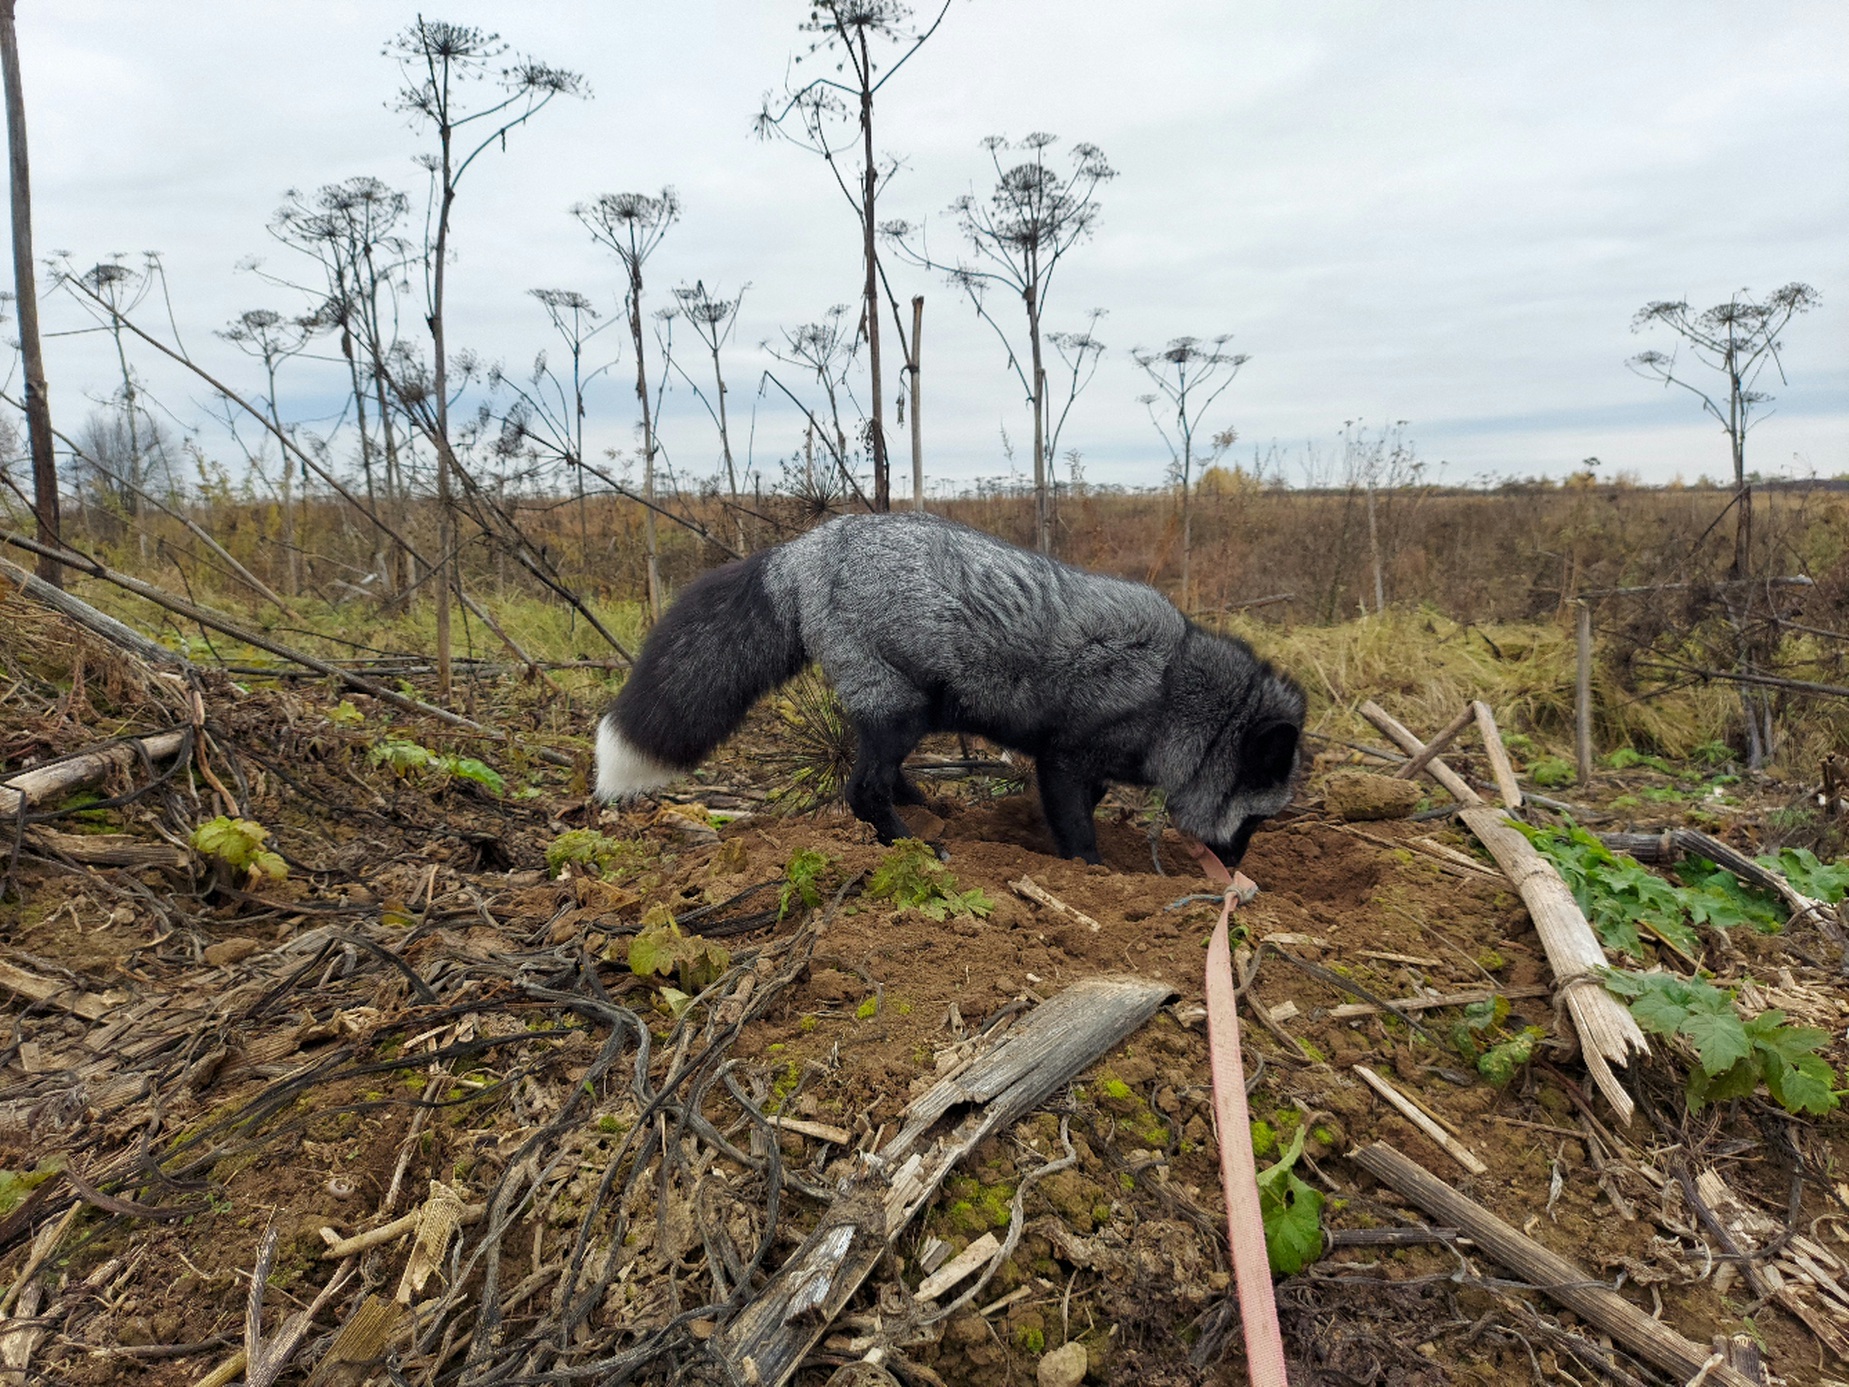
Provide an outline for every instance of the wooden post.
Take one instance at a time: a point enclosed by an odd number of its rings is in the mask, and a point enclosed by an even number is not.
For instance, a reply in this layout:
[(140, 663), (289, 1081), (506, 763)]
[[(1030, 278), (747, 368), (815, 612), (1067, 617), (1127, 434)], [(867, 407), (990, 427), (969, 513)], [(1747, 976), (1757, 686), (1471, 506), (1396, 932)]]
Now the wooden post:
[(913, 485), (913, 508), (919, 512), (925, 509), (920, 409), (921, 397), (921, 341), (924, 298), (919, 294), (912, 299), (913, 316), (910, 352), (911, 419), (910, 423)]
[(1576, 603), (1577, 632), (1576, 734), (1578, 784), (1589, 784), (1592, 773), (1591, 692), (1592, 645), (1591, 607), (1583, 597)]
[[(40, 342), (31, 228), (29, 160), (15, 21), (15, 0), (0, 0), (0, 67), (3, 71), (10, 165), (12, 244), (29, 444), (33, 464), (34, 500), (38, 542), (49, 547), (61, 546), (59, 501), (50, 410)], [(55, 588), (63, 587), (62, 565), (41, 554), (37, 566), (38, 579)]]

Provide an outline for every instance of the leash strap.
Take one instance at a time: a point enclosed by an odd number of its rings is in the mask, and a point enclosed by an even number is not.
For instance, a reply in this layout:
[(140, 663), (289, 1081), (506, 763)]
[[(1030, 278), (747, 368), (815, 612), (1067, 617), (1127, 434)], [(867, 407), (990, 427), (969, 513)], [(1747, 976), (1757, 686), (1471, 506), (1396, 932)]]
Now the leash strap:
[(1205, 874), (1224, 890), (1223, 906), (1207, 950), (1205, 985), (1209, 1045), (1223, 1193), (1251, 1387), (1287, 1387), (1286, 1369), (1257, 1187), (1228, 932), (1232, 910), (1256, 897), (1258, 887), (1241, 873), (1230, 873), (1206, 845), (1191, 841), (1188, 846)]

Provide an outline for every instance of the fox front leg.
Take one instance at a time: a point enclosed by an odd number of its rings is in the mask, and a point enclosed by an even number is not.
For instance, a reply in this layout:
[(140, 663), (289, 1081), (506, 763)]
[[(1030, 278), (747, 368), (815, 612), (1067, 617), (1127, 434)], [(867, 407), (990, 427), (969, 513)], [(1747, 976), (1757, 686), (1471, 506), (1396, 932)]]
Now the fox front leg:
[(855, 816), (873, 827), (880, 842), (887, 845), (912, 834), (894, 810), (895, 802), (910, 802), (901, 798), (904, 781), (900, 767), (923, 733), (900, 723), (856, 723), (858, 751), (855, 766), (847, 787), (847, 801)]
[(1104, 786), (1058, 756), (1048, 753), (1038, 759), (1036, 770), (1044, 816), (1060, 857), (1079, 859), (1091, 864), (1100, 864), (1093, 813), (1104, 791)]

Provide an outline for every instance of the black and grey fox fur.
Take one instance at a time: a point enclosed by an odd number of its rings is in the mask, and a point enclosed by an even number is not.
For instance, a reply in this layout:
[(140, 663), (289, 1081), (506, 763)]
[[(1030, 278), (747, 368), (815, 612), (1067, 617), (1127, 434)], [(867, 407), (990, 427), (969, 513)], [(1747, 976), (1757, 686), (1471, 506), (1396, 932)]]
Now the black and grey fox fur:
[(1092, 815), (1109, 781), (1160, 786), (1174, 824), (1206, 842), (1230, 868), (1239, 861), (1257, 824), (1280, 811), (1291, 797), (1305, 703), (1301, 689), (1241, 642), (1204, 631), (1148, 586), (1085, 572), (932, 515), (899, 513), (841, 517), (781, 546), (707, 573), (683, 591), (648, 637), (627, 683), (598, 724), (596, 794), (613, 801), (657, 787), (696, 766), (741, 723), (754, 701), (815, 661), (833, 685), (858, 735), (858, 754), (846, 797), (853, 811), (888, 843), (908, 832), (893, 807), (920, 798), (901, 772), (903, 760), (929, 731), (967, 731), (1034, 757), (1046, 821), (1061, 855), (1099, 862)]

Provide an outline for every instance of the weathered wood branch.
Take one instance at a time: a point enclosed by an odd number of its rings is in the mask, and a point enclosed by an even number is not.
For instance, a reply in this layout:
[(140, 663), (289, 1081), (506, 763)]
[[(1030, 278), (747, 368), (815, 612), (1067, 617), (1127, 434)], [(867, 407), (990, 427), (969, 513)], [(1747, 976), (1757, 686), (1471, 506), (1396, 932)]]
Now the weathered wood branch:
[(67, 793), (99, 779), (115, 769), (127, 769), (139, 763), (143, 753), (149, 761), (165, 760), (178, 752), (186, 737), (184, 730), (173, 730), (144, 737), (120, 741), (79, 753), (9, 777), (0, 784), (0, 815), (15, 816), (24, 808)]
[(1752, 1381), (1725, 1363), (1709, 1366), (1710, 1351), (1680, 1335), (1618, 1295), (1576, 1265), (1529, 1238), (1386, 1143), (1378, 1141), (1351, 1154), (1354, 1162), (1440, 1224), (1459, 1228), (1490, 1256), (1678, 1381), (1686, 1382), (1706, 1368), (1708, 1380), (1726, 1387), (1752, 1387)]
[[(1463, 804), (1459, 816), (1486, 847), (1518, 891), (1535, 924), (1557, 982), (1557, 989), (1576, 1028), (1589, 1072), (1622, 1121), (1629, 1122), (1635, 1106), (1610, 1066), (1627, 1064), (1632, 1054), (1648, 1054), (1648, 1044), (1629, 1010), (1603, 987), (1597, 972), (1606, 966), (1605, 952), (1558, 871), (1513, 827), (1504, 811), (1489, 805), (1441, 760), (1432, 759), (1426, 771)], [(1415, 758), (1426, 749), (1413, 734), (1372, 701), (1362, 704), (1361, 714)]]
[(1473, 707), (1468, 704), (1452, 721), (1427, 743), (1421, 752), (1395, 769), (1392, 778), (1413, 779), (1426, 768), (1474, 718)]
[(171, 650), (96, 608), (5, 559), (0, 557), (0, 574), (19, 586), (27, 596), (56, 611), (98, 637), (152, 664), (183, 669), (192, 669), (192, 662), (178, 652)]
[(991, 1134), (1012, 1126), (1145, 1022), (1172, 990), (1168, 985), (1127, 975), (1083, 980), (1045, 1002), (989, 1045), (965, 1068), (943, 1079), (910, 1105), (903, 1130), (877, 1155), (867, 1155), (807, 1240), (711, 1341), (711, 1351), (738, 1387), (778, 1387), (789, 1379), (858, 1287), (958, 1162)]

